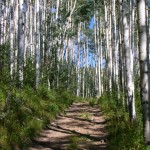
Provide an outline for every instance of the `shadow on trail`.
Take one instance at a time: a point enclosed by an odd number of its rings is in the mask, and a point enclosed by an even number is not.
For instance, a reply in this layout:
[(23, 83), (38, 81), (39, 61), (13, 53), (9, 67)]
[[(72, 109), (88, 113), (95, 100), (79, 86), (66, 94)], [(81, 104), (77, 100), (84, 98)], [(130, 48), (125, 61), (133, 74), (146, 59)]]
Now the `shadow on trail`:
[[(99, 124), (97, 125), (102, 124), (104, 124), (102, 125), (106, 124), (106, 121), (102, 121), (96, 122), (95, 121), (82, 118), (76, 117), (65, 116), (65, 117), (70, 118), (72, 118), (76, 120), (89, 122), (90, 123)], [(96, 114), (95, 116), (97, 116)]]
[[(97, 137), (89, 135), (90, 134), (83, 134), (74, 130), (73, 131), (68, 129), (65, 129), (59, 126), (56, 127), (55, 125), (50, 125), (52, 126), (48, 127), (50, 130), (54, 130), (54, 131), (66, 133), (71, 134), (77, 135), (78, 136), (87, 138), (93, 141), (99, 141), (104, 142), (102, 140), (106, 141), (104, 140), (106, 140), (106, 136)], [(56, 128), (53, 128), (54, 127)], [(60, 129), (62, 130), (59, 130)]]
[[(107, 149), (106, 144), (107, 135), (105, 129), (105, 121), (102, 117), (102, 115), (98, 108), (92, 108), (86, 103), (75, 103), (70, 107), (65, 116), (62, 115), (58, 116), (57, 120), (52, 123), (51, 123), (40, 133), (39, 137), (34, 139), (33, 144), (33, 146), (28, 150), (105, 150)], [(85, 139), (81, 141), (83, 142), (76, 140), (74, 144), (72, 140), (74, 137), (81, 139)], [(76, 144), (80, 147), (78, 149), (76, 148), (72, 148), (71, 145)], [(86, 114), (87, 112), (89, 116), (88, 118), (82, 118), (82, 115)]]

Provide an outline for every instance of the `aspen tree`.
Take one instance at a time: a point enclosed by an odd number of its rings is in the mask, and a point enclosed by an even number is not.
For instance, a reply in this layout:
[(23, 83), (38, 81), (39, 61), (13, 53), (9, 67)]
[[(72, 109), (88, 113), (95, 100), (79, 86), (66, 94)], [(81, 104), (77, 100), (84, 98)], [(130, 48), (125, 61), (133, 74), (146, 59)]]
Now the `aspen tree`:
[(40, 11), (40, 1), (39, 0), (35, 0), (36, 10), (35, 8), (36, 14), (36, 57), (35, 55), (36, 59), (36, 80), (35, 84), (36, 90), (39, 86), (39, 82), (40, 72), (40, 19), (39, 21), (40, 17), (40, 13), (39, 15)]
[[(105, 26), (104, 29), (104, 34), (105, 34), (104, 38), (105, 42), (105, 48), (104, 46), (105, 52), (105, 56), (106, 66), (107, 64), (107, 57), (108, 43), (108, 29), (107, 16), (107, 5), (105, 0), (104, 3), (104, 16), (105, 14), (104, 19), (104, 23), (105, 21), (104, 26)], [(107, 86), (105, 82), (105, 91), (107, 91), (106, 88), (107, 90)]]
[(148, 54), (147, 38), (147, 34), (146, 17), (146, 1), (144, 0), (140, 0), (137, 2), (138, 14), (138, 21), (139, 39), (139, 54), (140, 72), (140, 84), (141, 98), (143, 114), (144, 137), (145, 143), (149, 143), (150, 141), (150, 130), (149, 125), (150, 127), (149, 110), (149, 90), (149, 83), (148, 72), (149, 74), (148, 65), (148, 59), (149, 61)]
[(135, 105), (135, 101), (134, 86), (134, 56), (135, 52), (134, 41), (134, 29), (135, 31), (134, 26), (134, 21), (135, 23), (134, 19), (135, 15), (134, 17), (135, 11), (135, 4), (134, 0), (132, 0), (132, 2), (131, 0), (129, 4), (130, 6), (130, 29), (129, 27), (130, 35), (130, 42), (129, 40), (130, 44), (131, 56), (130, 55), (131, 59), (130, 61), (131, 63), (130, 62), (131, 68), (131, 77), (132, 83), (133, 97), (131, 102), (131, 106), (129, 106), (132, 112), (131, 111), (131, 116), (135, 116), (131, 119), (134, 119), (135, 121), (136, 117)]
[[(101, 65), (100, 70), (100, 75), (101, 77), (100, 76), (101, 80), (101, 96), (103, 94), (104, 90), (104, 83), (103, 76), (104, 72), (103, 67), (103, 56), (104, 44), (103, 46), (104, 40), (104, 21), (101, 26), (100, 35), (100, 46), (101, 46), (100, 50), (100, 54), (101, 62), (100, 61)], [(100, 20), (102, 23), (101, 17)]]
[(111, 81), (112, 77), (112, 69), (111, 71), (112, 67), (112, 57), (111, 59), (112, 54), (111, 51), (112, 53), (111, 48), (111, 14), (109, 8), (109, 6), (107, 2), (105, 2), (105, 31), (106, 47), (106, 55), (107, 75), (108, 75), (107, 82), (107, 87), (108, 91), (111, 91), (112, 85), (112, 79)]
[(80, 77), (81, 79), (80, 70), (80, 41), (81, 27), (81, 23), (78, 23), (78, 45), (77, 58), (77, 65), (76, 69), (77, 77), (77, 96), (80, 96), (80, 84), (81, 80)]
[(3, 43), (5, 43), (9, 41), (9, 39), (10, 33), (9, 35), (10, 31), (10, 20), (9, 16), (10, 12), (10, 4), (9, 0), (6, 0), (6, 5), (4, 9), (5, 10), (5, 14), (4, 17), (5, 15), (4, 22), (4, 30)]
[(83, 79), (82, 83), (83, 81), (82, 86), (83, 98), (85, 97), (85, 53), (86, 55), (85, 51), (86, 47), (85, 42), (84, 40), (83, 51)]
[(2, 42), (3, 29), (2, 31), (3, 27), (2, 29), (3, 25), (3, 7), (4, 3), (3, 0), (0, 0), (0, 44), (2, 44), (1, 40)]
[[(82, 96), (84, 99), (85, 95), (85, 66), (86, 52), (86, 39), (85, 34), (82, 30), (83, 42), (83, 46), (82, 59), (82, 65), (83, 69), (82, 76), (82, 94), (83, 92)], [(83, 26), (83, 30), (85, 30), (86, 24), (84, 21)]]
[(10, 3), (10, 72), (11, 82), (13, 80), (14, 74), (14, 27), (15, 29), (14, 24), (14, 0), (11, 0)]
[(56, 21), (58, 19), (59, 11), (60, 0), (57, 0), (56, 3)]
[(100, 16), (99, 20), (98, 33), (98, 82), (99, 80), (98, 85), (99, 83), (98, 88), (99, 86), (98, 90), (99, 89), (98, 93), (99, 97), (102, 95), (102, 32), (101, 34), (102, 30), (102, 21)]
[(127, 18), (127, 1), (125, 0), (123, 2), (123, 35), (124, 43), (125, 55), (126, 71), (126, 85), (127, 99), (129, 106), (128, 104), (129, 110), (129, 115), (131, 120), (134, 121), (136, 117), (136, 115), (134, 103), (134, 89), (133, 72), (133, 52), (130, 47), (130, 43), (129, 38), (130, 38), (129, 33), (129, 26)]
[[(88, 40), (89, 40), (87, 35), (86, 40), (86, 72), (89, 72), (89, 44), (88, 46), (89, 42)], [(89, 84), (90, 83), (86, 82), (86, 90), (87, 88), (86, 93), (86, 97), (89, 97)]]
[(40, 7), (39, 10), (39, 15), (40, 29), (39, 28), (40, 32), (40, 65), (43, 66), (41, 69), (41, 80), (42, 78), (41, 82), (45, 82), (44, 80), (45, 74), (45, 70), (46, 66), (45, 65), (44, 67), (44, 62), (45, 52), (45, 24), (46, 26), (45, 21), (45, 11), (44, 2), (45, 1), (41, 0), (39, 6)]
[(33, 63), (34, 57), (34, 52), (35, 54), (34, 49), (34, 40), (33, 42), (34, 36), (34, 31), (33, 33), (34, 29), (34, 26), (33, 28), (34, 22), (34, 14), (33, 10), (34, 6), (33, 8), (33, 2), (30, 0), (30, 7), (29, 5), (30, 9), (30, 34), (29, 32), (30, 36), (30, 58), (32, 61)]
[[(148, 87), (148, 91), (149, 89), (148, 93), (148, 97), (150, 100), (150, 54), (149, 56), (150, 52), (150, 41), (149, 43), (150, 39), (150, 19), (149, 15), (150, 9), (149, 11), (150, 5), (150, 1), (146, 0), (146, 10), (147, 14), (146, 12), (146, 17), (147, 21), (146, 19), (147, 27), (147, 55), (148, 59), (147, 57), (148, 61), (148, 83), (149, 81)], [(145, 134), (147, 134), (148, 131), (149, 136), (148, 134), (146, 139), (145, 137), (145, 143), (146, 141), (149, 145), (150, 143), (150, 130), (149, 132), (150, 129), (148, 128)], [(150, 102), (148, 102), (149, 106), (148, 107), (148, 115), (150, 119)], [(150, 122), (148, 123), (149, 125), (150, 127)], [(139, 66), (139, 63), (138, 64)], [(146, 140), (147, 139), (149, 140)]]
[(118, 23), (118, 35), (119, 51), (119, 74), (120, 86), (120, 90), (122, 93), (123, 95), (121, 104), (122, 102), (123, 106), (126, 104), (126, 109), (128, 105), (128, 101), (125, 100), (125, 87), (126, 83), (125, 80), (126, 82), (125, 71), (125, 52), (124, 47), (123, 32), (123, 4), (122, 6), (123, 1), (121, 0), (119, 0), (119, 8)]
[(120, 97), (120, 93), (119, 88), (120, 88), (119, 81), (119, 77), (118, 79), (119, 73), (119, 68), (118, 70), (119, 66), (118, 63), (119, 59), (118, 61), (119, 45), (119, 41), (116, 39), (120, 39), (118, 38), (117, 27), (117, 23), (116, 19), (117, 21), (116, 6), (116, 0), (112, 0), (111, 4), (112, 6), (112, 24), (113, 28), (112, 37), (113, 37), (112, 39), (113, 57), (114, 55), (113, 59), (114, 57), (113, 62), (113, 66), (114, 70), (113, 73), (114, 71), (113, 76), (114, 74), (113, 78), (115, 79), (113, 79), (115, 83), (115, 87), (117, 92), (118, 99)]
[(24, 23), (25, 21), (25, 37), (24, 41), (25, 39), (24, 52), (24, 66), (26, 66), (27, 62), (27, 56), (29, 49), (29, 26), (30, 28), (29, 23), (29, 18), (30, 20), (29, 11), (29, 1), (25, 1), (24, 4), (25, 9), (24, 7), (25, 14), (24, 21), (25, 19)]
[(112, 67), (113, 63), (112, 56), (112, 18), (111, 7), (109, 3), (108, 10), (108, 54), (107, 52), (108, 56), (108, 59), (107, 57), (108, 65), (107, 63), (108, 67), (108, 76), (109, 90), (110, 92), (112, 89), (112, 85), (113, 87), (112, 82), (112, 76), (113, 72)]
[(95, 64), (95, 80), (94, 78), (95, 82), (95, 88), (97, 92), (98, 90), (98, 83), (97, 85), (98, 81), (97, 83), (98, 79), (98, 58), (97, 54), (98, 56), (97, 49), (98, 51), (97, 38), (97, 9), (95, 4), (95, 0), (94, 3), (94, 47), (95, 51), (94, 49)]
[(18, 31), (18, 36), (19, 40), (17, 41), (19, 41), (18, 45), (19, 43), (18, 50), (18, 65), (19, 81), (19, 87), (21, 87), (22, 89), (23, 85), (23, 65), (24, 59), (23, 61), (24, 57), (24, 0), (20, 0), (19, 3), (19, 16)]
[[(122, 43), (122, 31), (121, 33), (122, 29), (122, 0), (118, 0), (119, 4), (118, 13), (118, 22), (117, 20), (118, 24), (118, 36), (117, 41), (119, 45), (118, 44), (119, 49), (118, 47), (119, 51), (119, 55), (118, 53), (119, 57), (119, 73), (120, 87), (122, 87), (123, 83), (122, 79), (123, 69), (122, 65), (123, 67), (122, 63), (123, 65), (122, 58), (122, 46), (123, 48)], [(122, 91), (122, 88), (121, 89)]]
[(7, 32), (8, 30), (7, 22), (9, 25), (8, 21), (9, 22), (8, 18), (9, 14), (8, 16), (9, 12), (8, 14), (9, 11), (8, 0), (6, 0), (5, 2), (4, 0), (5, 6), (3, 4), (3, 12), (4, 16), (3, 14), (3, 19), (2, 32), (3, 30), (2, 39), (2, 43), (3, 45), (6, 41), (8, 34), (5, 33), (9, 33)]
[(18, 59), (18, 55), (19, 51), (18, 48), (19, 42), (18, 37), (19, 39), (19, 35), (18, 32), (19, 34), (18, 30), (19, 32), (18, 28), (19, 30), (18, 26), (19, 28), (18, 24), (19, 18), (19, 13), (18, 15), (19, 10), (18, 5), (19, 5), (18, 1), (13, 1), (15, 2), (14, 15), (14, 29), (15, 27), (14, 32), (14, 40), (15, 38), (14, 43), (14, 49), (15, 47), (14, 54), (15, 52), (14, 56), (14, 60), (15, 74), (16, 75), (18, 76), (18, 61), (17, 63)]
[(1, 23), (0, 21), (1, 25), (0, 28), (1, 26), (0, 32), (1, 30), (0, 39), (0, 44), (4, 44), (4, 40), (3, 42), (4, 36), (4, 28), (5, 24), (4, 24), (6, 16), (7, 17), (4, 9), (6, 6), (6, 2), (2, 0), (1, 1), (1, 21), (0, 19)]

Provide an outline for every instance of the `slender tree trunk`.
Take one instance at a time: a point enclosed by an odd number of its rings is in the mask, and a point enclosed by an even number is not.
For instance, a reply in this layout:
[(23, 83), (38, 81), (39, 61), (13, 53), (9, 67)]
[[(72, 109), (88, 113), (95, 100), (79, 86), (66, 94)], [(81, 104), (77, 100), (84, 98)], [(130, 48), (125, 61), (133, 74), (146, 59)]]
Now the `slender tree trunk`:
[(19, 15), (18, 14), (19, 10), (18, 3), (19, 5), (18, 1), (14, 1), (15, 3), (15, 9), (14, 16), (15, 14), (14, 19), (14, 24), (15, 32), (14, 30), (15, 34), (14, 36), (15, 40), (14, 40), (15, 54), (14, 62), (15, 68), (15, 74), (18, 78), (18, 57), (19, 49), (18, 51), (19, 39), (18, 41), (19, 37), (19, 35), (18, 28), (19, 30), (18, 25)]
[[(105, 7), (105, 42), (106, 40), (105, 45), (105, 54), (106, 66), (107, 72), (108, 70), (108, 42), (109, 44), (108, 39), (108, 7), (106, 1), (104, 1)], [(105, 91), (107, 91), (106, 88), (110, 89), (109, 88), (109, 83), (107, 80)], [(109, 80), (108, 77), (107, 79)]]
[(79, 23), (78, 26), (78, 50), (77, 54), (78, 52), (77, 56), (78, 54), (77, 59), (77, 73), (76, 71), (77, 75), (77, 96), (80, 96), (80, 41), (81, 27), (81, 23)]
[(35, 19), (34, 16), (35, 18), (34, 14), (33, 9), (35, 9), (35, 5), (34, 7), (33, 2), (30, 1), (30, 56), (33, 64), (34, 61), (35, 51), (34, 36), (34, 31)]
[[(113, 54), (114, 58), (113, 64), (114, 66), (114, 76), (115, 88), (117, 92), (117, 96), (118, 100), (120, 97), (120, 92), (119, 77), (118, 79), (119, 73), (119, 68), (118, 70), (119, 66), (118, 62), (119, 60), (118, 61), (119, 51), (119, 34), (117, 32), (117, 24), (116, 17), (117, 19), (116, 8), (116, 0), (112, 0), (112, 13), (113, 11), (112, 16), (113, 32), (113, 52), (114, 56)], [(118, 17), (119, 19), (119, 16)]]
[(59, 11), (60, 0), (57, 0), (56, 5), (56, 21), (58, 19)]
[(14, 73), (14, 27), (15, 29), (14, 24), (14, 0), (11, 0), (10, 5), (10, 71), (11, 83), (13, 81)]
[(144, 133), (144, 137), (145, 143), (150, 143), (150, 121), (149, 112), (150, 106), (149, 108), (150, 103), (149, 98), (149, 79), (148, 74), (149, 72), (148, 67), (149, 61), (148, 63), (149, 57), (148, 59), (149, 52), (148, 54), (147, 38), (147, 34), (146, 17), (146, 1), (144, 0), (139, 0), (137, 4), (138, 12), (138, 21), (139, 39), (139, 53), (140, 71), (140, 84), (141, 100), (143, 111), (143, 119)]
[(99, 24), (97, 28), (98, 32), (98, 44), (97, 42), (98, 46), (98, 97), (102, 96), (101, 95), (101, 90), (102, 92), (101, 88), (102, 89), (101, 74), (101, 66), (102, 68), (101, 63), (101, 58), (102, 60), (101, 55), (102, 47), (101, 43), (102, 45), (101, 41), (102, 41), (101, 37), (102, 39), (101, 34), (101, 29), (102, 27), (101, 20), (100, 18), (98, 22)]
[(0, 44), (2, 44), (1, 40), (2, 42), (2, 36), (3, 32), (2, 28), (3, 24), (3, 10), (2, 12), (3, 8), (4, 3), (3, 0), (0, 0)]
[(39, 15), (40, 11), (40, 1), (38, 0), (34, 1), (36, 2), (36, 85), (35, 83), (36, 90), (39, 86), (39, 82), (40, 72), (40, 19), (39, 21), (40, 17), (40, 13)]
[(124, 34), (123, 32), (124, 36), (123, 38), (124, 40), (125, 53), (126, 69), (126, 85), (127, 99), (129, 106), (128, 105), (129, 109), (129, 115), (131, 120), (134, 121), (136, 117), (135, 108), (135, 106), (133, 106), (134, 102), (134, 89), (133, 72), (133, 52), (130, 47), (130, 43), (129, 38), (130, 38), (129, 33), (129, 26), (127, 18), (127, 1), (125, 0), (123, 2), (123, 28)]
[(18, 71), (19, 75), (19, 87), (21, 87), (22, 89), (23, 85), (23, 65), (24, 59), (23, 61), (24, 57), (24, 15), (23, 8), (24, 10), (23, 6), (24, 2), (25, 1), (21, 0), (19, 2), (19, 19), (18, 30), (19, 34), (18, 32), (19, 36), (18, 34), (19, 38), (19, 42), (18, 45), (19, 43), (18, 50), (19, 48), (18, 61), (18, 69), (19, 73)]

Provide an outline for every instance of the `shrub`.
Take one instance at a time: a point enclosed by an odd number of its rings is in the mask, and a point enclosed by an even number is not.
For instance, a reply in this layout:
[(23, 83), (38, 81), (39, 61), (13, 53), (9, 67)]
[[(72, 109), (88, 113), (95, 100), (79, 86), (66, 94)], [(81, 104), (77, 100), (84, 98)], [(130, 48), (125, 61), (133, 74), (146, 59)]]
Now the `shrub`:
[[(109, 150), (144, 150), (145, 148), (143, 140), (143, 136), (142, 117), (140, 104), (139, 93), (138, 95), (136, 91), (136, 102), (137, 114), (137, 118), (135, 123), (131, 123), (129, 119), (129, 115), (127, 111), (125, 110), (125, 106), (122, 106), (122, 102), (118, 102), (115, 92), (111, 92), (113, 93), (104, 93), (104, 94), (98, 101), (100, 107), (104, 114), (106, 118), (107, 124), (107, 130), (109, 135), (108, 140), (108, 146)], [(122, 99), (121, 97), (120, 100)]]

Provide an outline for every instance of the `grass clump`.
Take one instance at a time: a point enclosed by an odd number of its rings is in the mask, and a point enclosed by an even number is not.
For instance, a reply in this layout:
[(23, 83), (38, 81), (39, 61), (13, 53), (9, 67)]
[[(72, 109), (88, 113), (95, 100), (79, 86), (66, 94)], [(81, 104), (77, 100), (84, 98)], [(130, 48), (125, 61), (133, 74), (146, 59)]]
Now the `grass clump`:
[(85, 98), (81, 97), (76, 97), (75, 103), (76, 102), (87, 102), (87, 100)]
[(1, 88), (0, 95), (1, 98), (0, 103), (1, 107), (0, 108), (0, 149), (2, 150), (19, 149), (23, 149), (27, 148), (30, 143), (32, 138), (36, 136), (39, 132), (50, 120), (51, 119), (55, 118), (57, 114), (64, 110), (66, 108), (73, 102), (74, 98), (72, 95), (66, 92), (60, 92), (56, 94), (56, 92), (52, 91), (46, 91), (46, 89), (42, 87), (36, 91), (35, 91), (31, 88), (27, 87), (22, 90), (13, 90), (8, 94), (5, 89)]
[(93, 98), (91, 98), (88, 100), (90, 107), (94, 107), (97, 103), (97, 100)]
[(68, 150), (81, 150), (82, 148), (82, 144), (83, 146), (85, 142), (86, 144), (88, 139), (87, 138), (74, 135), (75, 136), (71, 136), (69, 140), (70, 142), (69, 141), (70, 144), (67, 149)]
[(86, 120), (90, 120), (91, 114), (87, 112), (85, 112), (81, 114), (80, 113), (80, 117)]

